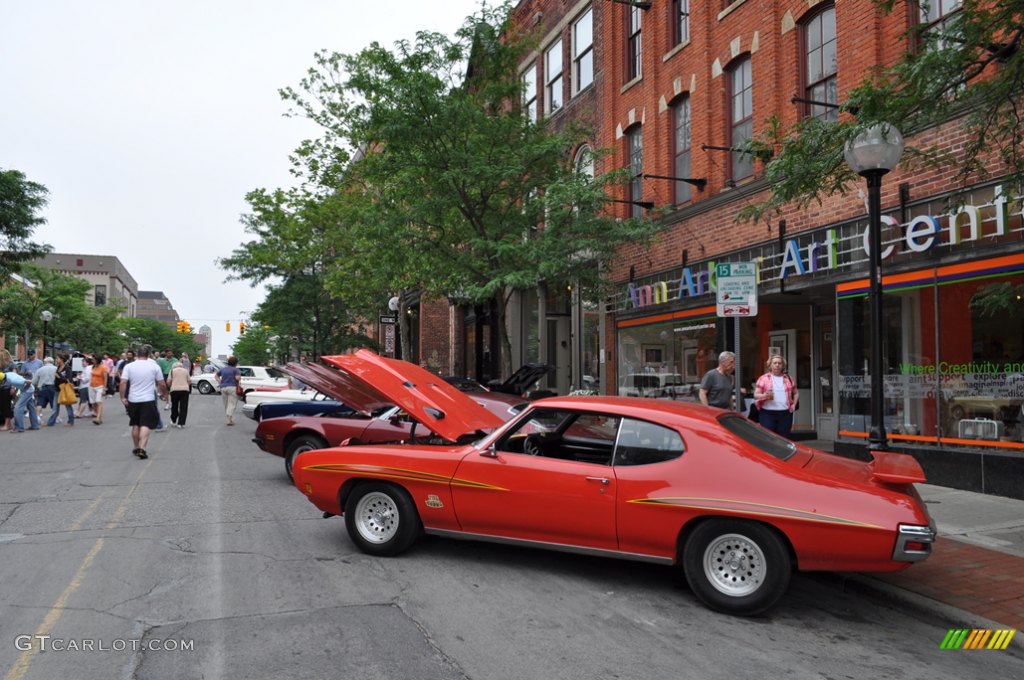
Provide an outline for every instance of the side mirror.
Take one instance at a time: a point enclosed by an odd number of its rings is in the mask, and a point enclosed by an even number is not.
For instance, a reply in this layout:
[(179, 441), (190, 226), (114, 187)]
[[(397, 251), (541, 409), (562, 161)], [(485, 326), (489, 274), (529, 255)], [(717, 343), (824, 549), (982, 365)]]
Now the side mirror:
[(491, 458), (496, 458), (498, 457), (495, 445), (493, 444), (480, 452), (480, 456)]

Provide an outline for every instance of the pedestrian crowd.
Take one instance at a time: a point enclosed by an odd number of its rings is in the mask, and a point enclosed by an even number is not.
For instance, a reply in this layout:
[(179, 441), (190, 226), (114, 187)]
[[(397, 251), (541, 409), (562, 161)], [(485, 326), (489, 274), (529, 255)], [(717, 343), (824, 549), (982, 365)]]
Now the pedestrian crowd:
[[(0, 432), (20, 433), (40, 430), (44, 420), (48, 428), (62, 423), (66, 427), (73, 427), (76, 421), (87, 417), (96, 425), (102, 425), (105, 401), (117, 395), (128, 367), (137, 360), (135, 351), (127, 350), (117, 357), (108, 353), (88, 354), (65, 352), (39, 359), (35, 349), (29, 348), (24, 362), (16, 363), (8, 350), (0, 348)], [(190, 376), (205, 369), (196, 362), (192, 362), (186, 352), (176, 359), (172, 350), (168, 349), (154, 362), (160, 369), (160, 383), (170, 394), (166, 408), (170, 413), (171, 426), (181, 428), (185, 426), (188, 413), (188, 399), (191, 388)], [(154, 430), (164, 431), (164, 422), (158, 411)], [(152, 395), (156, 398), (158, 387), (154, 384)], [(214, 369), (209, 363), (206, 368)]]

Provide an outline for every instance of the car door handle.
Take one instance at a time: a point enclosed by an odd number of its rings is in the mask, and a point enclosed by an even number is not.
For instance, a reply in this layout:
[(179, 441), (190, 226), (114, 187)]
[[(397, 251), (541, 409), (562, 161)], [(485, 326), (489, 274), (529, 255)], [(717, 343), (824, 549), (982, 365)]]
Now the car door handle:
[(585, 480), (591, 481), (595, 481), (599, 482), (603, 485), (608, 485), (610, 480), (608, 478), (588, 476)]

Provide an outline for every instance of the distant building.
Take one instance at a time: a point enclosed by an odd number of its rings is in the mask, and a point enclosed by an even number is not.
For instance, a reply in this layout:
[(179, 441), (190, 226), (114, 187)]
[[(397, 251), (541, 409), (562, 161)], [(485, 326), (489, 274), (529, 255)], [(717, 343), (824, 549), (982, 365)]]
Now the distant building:
[(203, 344), (204, 348), (202, 356), (206, 359), (212, 355), (212, 330), (209, 326), (205, 324), (198, 329), (195, 337), (196, 341)]
[(138, 304), (136, 316), (140, 318), (153, 319), (163, 322), (171, 328), (176, 330), (176, 324), (180, 319), (172, 304), (162, 291), (138, 291)]
[(122, 302), (124, 306), (123, 316), (137, 317), (138, 295), (138, 283), (116, 256), (108, 255), (92, 255), (61, 253), (51, 253), (36, 261), (41, 266), (65, 274), (81, 278), (92, 284), (92, 289), (86, 296), (86, 303), (96, 306), (105, 306), (117, 300)]

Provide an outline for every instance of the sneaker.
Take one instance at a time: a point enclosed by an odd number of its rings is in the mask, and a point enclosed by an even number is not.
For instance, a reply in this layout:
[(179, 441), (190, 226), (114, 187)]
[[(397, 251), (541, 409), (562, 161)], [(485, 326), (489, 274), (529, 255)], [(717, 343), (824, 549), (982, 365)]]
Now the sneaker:
[(165, 404), (164, 409), (165, 411), (170, 410), (170, 404)]
[(137, 456), (138, 458), (142, 459), (149, 458), (145, 450), (141, 448), (137, 448), (133, 450), (133, 454)]

